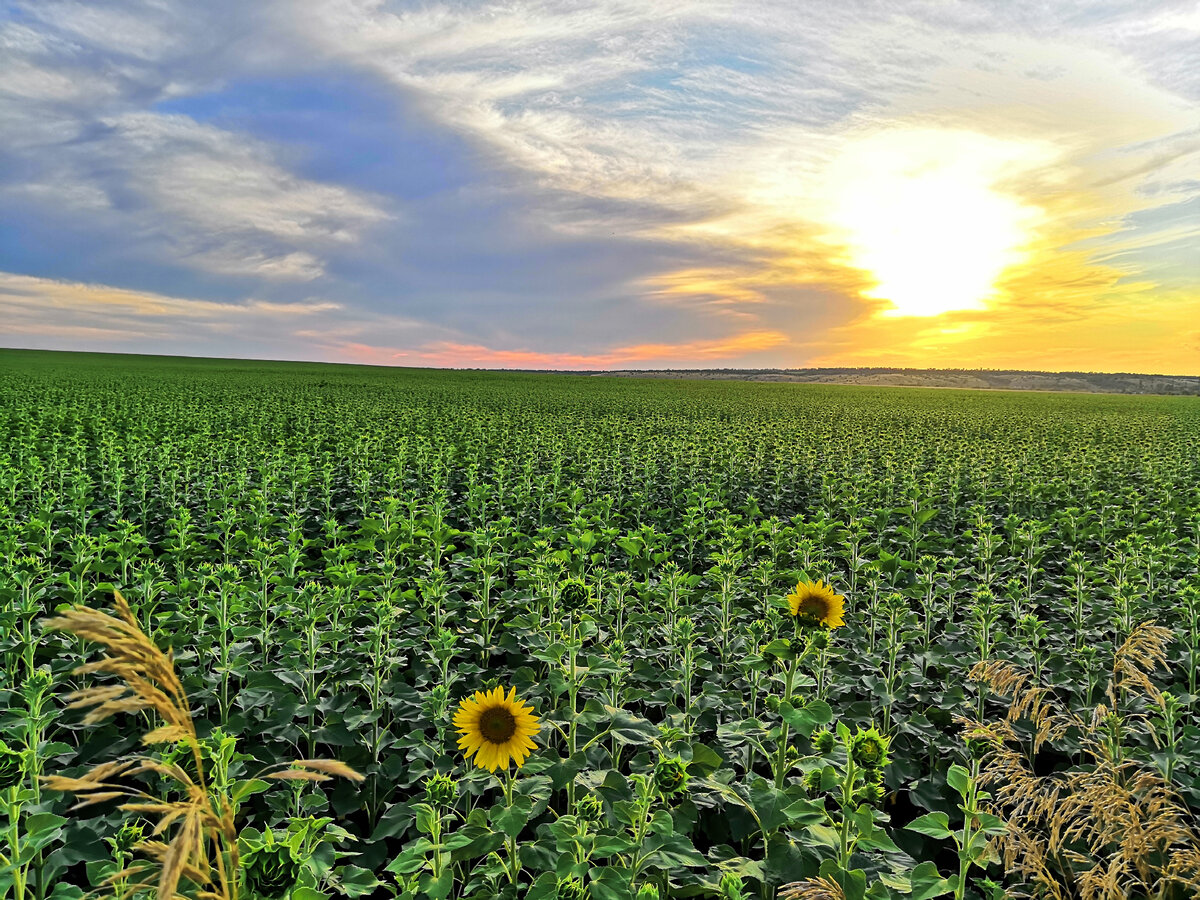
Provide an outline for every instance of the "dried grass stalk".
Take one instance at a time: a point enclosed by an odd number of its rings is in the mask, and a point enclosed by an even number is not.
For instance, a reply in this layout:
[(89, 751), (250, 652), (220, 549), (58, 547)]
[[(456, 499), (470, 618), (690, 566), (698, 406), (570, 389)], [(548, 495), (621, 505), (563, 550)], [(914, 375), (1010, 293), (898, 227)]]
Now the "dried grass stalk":
[(845, 894), (840, 884), (830, 878), (818, 876), (810, 879), (782, 886), (779, 896), (782, 900), (845, 900)]
[[(1171, 900), (1197, 896), (1200, 889), (1200, 829), (1185, 802), (1161, 773), (1126, 754), (1121, 740), (1122, 734), (1149, 732), (1144, 704), (1163, 705), (1163, 696), (1150, 677), (1166, 660), (1172, 632), (1151, 622), (1140, 624), (1114, 654), (1106, 700), (1085, 716), (1073, 712), (1048, 688), (1032, 683), (1032, 676), (1007, 663), (992, 661), (975, 665), (968, 676), (1010, 702), (1004, 719), (994, 723), (960, 718), (965, 738), (983, 740), (990, 749), (983, 756), (980, 778), (993, 792), (993, 812), (1005, 820), (1009, 830), (995, 841), (1009, 875), (1025, 881), (1015, 896), (1075, 900), (1124, 900), (1131, 896)], [(1081, 765), (1048, 775), (1037, 775), (1029, 762), (1045, 746), (1060, 741), (1069, 731), (1079, 740)], [(1031, 723), (1035, 732), (1027, 746), (1017, 723)]]
[[(125, 797), (119, 809), (154, 821), (151, 837), (132, 848), (151, 862), (134, 864), (108, 877), (97, 893), (104, 898), (150, 891), (159, 900), (174, 900), (183, 896), (181, 885), (187, 884), (187, 894), (208, 900), (239, 900), (240, 864), (234, 802), (207, 784), (201, 743), (198, 739), (186, 694), (176, 672), (171, 654), (162, 652), (139, 627), (123, 595), (115, 592), (115, 616), (78, 605), (44, 623), (47, 629), (63, 631), (100, 644), (106, 652), (100, 659), (77, 667), (76, 675), (99, 674), (117, 678), (117, 683), (86, 688), (66, 695), (69, 709), (85, 710), (84, 723), (95, 724), (121, 713), (152, 713), (162, 721), (142, 734), (142, 745), (179, 744), (189, 749), (195, 776), (182, 766), (139, 754), (122, 760), (100, 763), (81, 777), (50, 775), (41, 779), (48, 789), (74, 793), (81, 798), (72, 810)], [(363, 776), (341, 762), (321, 760), (299, 760), (266, 777), (284, 780), (326, 781), (335, 775), (361, 781)], [(162, 798), (118, 780), (142, 774), (156, 774), (172, 784), (175, 797)], [(156, 839), (173, 830), (170, 841)]]

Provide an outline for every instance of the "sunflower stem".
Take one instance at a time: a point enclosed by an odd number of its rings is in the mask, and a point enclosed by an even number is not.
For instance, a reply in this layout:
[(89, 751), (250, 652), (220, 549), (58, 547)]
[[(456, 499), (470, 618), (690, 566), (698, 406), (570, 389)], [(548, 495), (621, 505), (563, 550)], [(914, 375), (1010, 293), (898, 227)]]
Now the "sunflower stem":
[(816, 676), (816, 697), (819, 701), (824, 699), (826, 684), (827, 649), (823, 648), (818, 651), (817, 657)]
[[(505, 839), (506, 855), (505, 870), (511, 885), (517, 885), (520, 869), (520, 861), (517, 849), (517, 838), (506, 834)], [(513, 789), (515, 782), (515, 776), (511, 771), (506, 769), (501, 781), (504, 794), (506, 807), (511, 807), (513, 803)]]
[(21, 859), (21, 846), (19, 824), (21, 806), (17, 796), (21, 786), (17, 785), (8, 788), (5, 793), (6, 810), (10, 825), (9, 844), (10, 855), (11, 859), (4, 862), (15, 865), (11, 874), (15, 900), (24, 900), (27, 874), (25, 869), (16, 862)]
[(847, 766), (842, 786), (842, 819), (840, 831), (840, 843), (839, 864), (844, 871), (849, 869), (849, 860), (852, 850), (850, 838), (850, 814), (853, 808), (854, 785), (857, 778), (857, 766), (847, 744)]
[[(776, 750), (775, 773), (776, 788), (781, 790), (785, 779), (787, 750), (790, 730), (786, 718), (781, 725), (779, 742)], [(785, 675), (784, 702), (791, 702), (795, 676), (798, 672), (801, 659), (803, 654), (796, 653), (792, 662)]]
[[(577, 625), (573, 612), (569, 616), (570, 636), (569, 640), (570, 666), (569, 689), (570, 713), (568, 732), (568, 759), (573, 759), (577, 749), (577, 716), (578, 672), (576, 654), (576, 639)], [(575, 785), (573, 777), (567, 784), (567, 797), (569, 808), (573, 806), (575, 798)]]

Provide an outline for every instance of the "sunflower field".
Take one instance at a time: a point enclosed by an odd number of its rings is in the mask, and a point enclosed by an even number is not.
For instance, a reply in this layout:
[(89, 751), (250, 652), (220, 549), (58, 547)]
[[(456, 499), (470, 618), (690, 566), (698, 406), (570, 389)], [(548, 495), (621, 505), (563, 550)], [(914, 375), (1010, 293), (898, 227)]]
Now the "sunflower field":
[(1200, 399), (651, 380), (0, 351), (0, 898), (292, 898), (809, 898), (1184, 898), (1200, 896)]

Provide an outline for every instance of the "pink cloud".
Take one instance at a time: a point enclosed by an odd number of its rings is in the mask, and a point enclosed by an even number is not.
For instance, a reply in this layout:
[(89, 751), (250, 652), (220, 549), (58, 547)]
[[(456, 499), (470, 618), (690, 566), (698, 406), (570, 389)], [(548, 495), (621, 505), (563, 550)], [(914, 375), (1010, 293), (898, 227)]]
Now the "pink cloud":
[(401, 350), (358, 343), (343, 343), (335, 351), (348, 361), (385, 365), (407, 364), (435, 367), (545, 369), (607, 369), (630, 366), (649, 367), (668, 365), (696, 365), (706, 362), (728, 360), (774, 348), (786, 342), (786, 336), (776, 331), (755, 331), (724, 338), (676, 343), (646, 343), (614, 348), (605, 352), (590, 354), (552, 353), (523, 349), (496, 349), (484, 345), (445, 341), (432, 342), (412, 350)]

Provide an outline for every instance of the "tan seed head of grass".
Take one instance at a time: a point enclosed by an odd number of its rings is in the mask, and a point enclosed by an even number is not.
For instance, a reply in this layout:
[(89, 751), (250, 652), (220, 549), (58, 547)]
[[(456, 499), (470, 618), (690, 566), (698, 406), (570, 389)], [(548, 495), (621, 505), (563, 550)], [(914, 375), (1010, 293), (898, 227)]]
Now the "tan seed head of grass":
[[(1126, 900), (1129, 896), (1166, 899), (1200, 896), (1200, 835), (1185, 801), (1160, 772), (1127, 752), (1121, 737), (1150, 734), (1148, 709), (1163, 706), (1164, 698), (1151, 679), (1152, 672), (1165, 665), (1172, 632), (1151, 622), (1140, 624), (1114, 653), (1104, 702), (1084, 714), (1071, 710), (1051, 689), (1034, 683), (1031, 675), (1004, 661), (980, 662), (972, 668), (969, 677), (1009, 703), (1005, 716), (996, 722), (961, 719), (964, 739), (981, 739), (989, 748), (982, 758), (980, 782), (993, 790), (992, 811), (1006, 822), (1009, 831), (995, 840), (1008, 873), (1028, 885), (1013, 895), (1061, 900)], [(1061, 742), (1070, 732), (1079, 747), (1079, 765), (1047, 775), (1036, 774), (1032, 761), (1043, 747)]]
[[(112, 676), (118, 683), (86, 688), (66, 694), (67, 709), (85, 710), (84, 723), (93, 725), (121, 713), (149, 712), (162, 721), (142, 734), (142, 745), (181, 744), (190, 751), (195, 776), (183, 766), (142, 754), (99, 764), (80, 777), (49, 775), (41, 780), (48, 789), (76, 794), (80, 799), (71, 811), (124, 797), (118, 809), (155, 822), (149, 837), (132, 848), (146, 858), (108, 877), (100, 887), (101, 898), (151, 891), (158, 900), (177, 900), (184, 880), (195, 887), (194, 895), (201, 900), (239, 900), (240, 871), (236, 814), (239, 798), (210, 785), (187, 696), (175, 670), (171, 655), (160, 650), (139, 626), (124, 596), (115, 592), (114, 615), (78, 605), (45, 622), (45, 627), (100, 644), (106, 650), (99, 660), (76, 667), (75, 674)], [(293, 760), (260, 777), (278, 780), (326, 781), (335, 776), (361, 781), (364, 777), (345, 764), (334, 760)], [(170, 787), (161, 798), (125, 781), (146, 774), (160, 775)], [(169, 842), (159, 837), (174, 830)]]

